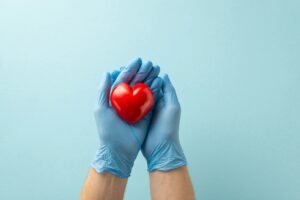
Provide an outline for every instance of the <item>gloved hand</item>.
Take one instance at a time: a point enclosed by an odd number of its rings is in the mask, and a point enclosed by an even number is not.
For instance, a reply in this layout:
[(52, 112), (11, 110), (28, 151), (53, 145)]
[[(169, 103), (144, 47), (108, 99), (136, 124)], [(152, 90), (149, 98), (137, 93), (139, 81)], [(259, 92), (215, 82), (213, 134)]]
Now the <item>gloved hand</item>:
[(168, 76), (164, 74), (163, 79), (162, 94), (158, 100), (154, 109), (152, 119), (147, 136), (144, 143), (142, 147), (142, 152), (147, 161), (148, 167), (148, 171), (152, 172), (152, 171), (156, 170), (163, 171), (171, 170), (182, 166), (187, 164), (184, 154), (179, 141), (179, 127), (181, 110), (179, 102), (177, 98), (176, 92)]
[(129, 63), (126, 67), (122, 67), (120, 71), (115, 71), (111, 73), (106, 73), (103, 79), (99, 89), (98, 101), (95, 110), (95, 116), (100, 142), (100, 144), (95, 157), (91, 165), (98, 173), (109, 172), (121, 178), (125, 178), (129, 177), (135, 160), (146, 135), (151, 118), (151, 114), (149, 114), (144, 118), (135, 124), (131, 125), (128, 124), (119, 117), (115, 111), (110, 105), (109, 100), (111, 90), (115, 86), (122, 82), (129, 83), (133, 85), (139, 82), (143, 82), (148, 85), (156, 97), (161, 89), (162, 83), (162, 79), (158, 77), (159, 71), (159, 67), (153, 67), (151, 62), (142, 63), (141, 59), (136, 59)]

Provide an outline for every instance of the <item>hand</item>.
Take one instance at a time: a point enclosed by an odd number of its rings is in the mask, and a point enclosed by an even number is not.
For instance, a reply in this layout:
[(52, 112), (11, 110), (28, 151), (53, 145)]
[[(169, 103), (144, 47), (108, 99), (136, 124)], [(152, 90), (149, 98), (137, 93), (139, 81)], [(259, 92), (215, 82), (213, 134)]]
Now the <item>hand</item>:
[(157, 101), (157, 103), (154, 109), (152, 119), (147, 136), (144, 143), (142, 147), (142, 151), (144, 156), (147, 160), (148, 165), (148, 169), (150, 172), (155, 170), (164, 171), (170, 170), (186, 165), (186, 160), (179, 141), (179, 127), (181, 110), (179, 102), (177, 97), (176, 92), (168, 76), (164, 74), (163, 79), (162, 94)]
[(157, 96), (162, 87), (162, 79), (158, 77), (159, 71), (159, 67), (153, 67), (151, 62), (142, 63), (141, 59), (136, 59), (124, 67), (122, 67), (120, 71), (115, 71), (111, 73), (106, 73), (99, 88), (99, 98), (95, 110), (95, 117), (100, 141), (100, 145), (96, 154), (95, 158), (91, 164), (98, 173), (109, 172), (121, 178), (125, 178), (129, 177), (135, 160), (146, 135), (151, 118), (151, 114), (149, 114), (144, 118), (135, 124), (130, 125), (121, 119), (109, 104), (109, 98), (111, 89), (120, 83), (123, 82), (133, 85), (139, 82), (143, 82), (149, 86), (153, 92), (155, 96)]

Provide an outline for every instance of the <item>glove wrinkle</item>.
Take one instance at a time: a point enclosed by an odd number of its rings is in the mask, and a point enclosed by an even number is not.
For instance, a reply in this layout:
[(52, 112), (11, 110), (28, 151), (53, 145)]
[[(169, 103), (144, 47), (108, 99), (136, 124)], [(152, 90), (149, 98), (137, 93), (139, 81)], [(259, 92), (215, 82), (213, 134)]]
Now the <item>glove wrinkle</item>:
[(153, 172), (151, 171), (157, 170), (162, 171), (166, 171), (178, 168), (179, 167), (187, 164), (183, 151), (180, 144), (176, 141), (172, 141), (164, 140), (161, 144), (156, 147), (147, 160), (148, 166), (148, 171)]
[(119, 177), (123, 178), (127, 178), (130, 176), (132, 167), (136, 156), (126, 156), (122, 157), (122, 154), (120, 153), (115, 152), (110, 148), (106, 145), (101, 145), (99, 148), (91, 165), (96, 171), (100, 173), (109, 172)]

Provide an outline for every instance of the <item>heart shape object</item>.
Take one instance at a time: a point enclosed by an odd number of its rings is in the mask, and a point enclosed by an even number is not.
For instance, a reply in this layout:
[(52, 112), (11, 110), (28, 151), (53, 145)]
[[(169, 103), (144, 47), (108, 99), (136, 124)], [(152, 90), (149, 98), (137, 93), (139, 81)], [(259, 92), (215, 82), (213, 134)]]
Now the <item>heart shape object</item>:
[(144, 117), (150, 111), (154, 104), (154, 96), (150, 88), (146, 84), (140, 83), (137, 84), (132, 87), (126, 83), (121, 83), (115, 87), (111, 92), (110, 99), (112, 106), (123, 120), (130, 124), (134, 124)]

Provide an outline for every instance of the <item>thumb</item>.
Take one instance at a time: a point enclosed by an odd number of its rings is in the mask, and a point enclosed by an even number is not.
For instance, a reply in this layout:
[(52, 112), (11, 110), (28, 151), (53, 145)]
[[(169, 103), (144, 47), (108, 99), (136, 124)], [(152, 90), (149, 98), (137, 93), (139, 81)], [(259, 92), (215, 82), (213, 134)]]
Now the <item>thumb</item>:
[(108, 107), (109, 105), (109, 99), (111, 84), (111, 77), (110, 73), (105, 72), (102, 79), (98, 90), (98, 94), (97, 99), (98, 97), (97, 105), (101, 107)]
[(162, 89), (164, 98), (166, 103), (179, 103), (178, 100), (175, 89), (170, 80), (168, 75), (166, 74), (165, 73), (162, 77), (163, 81)]

